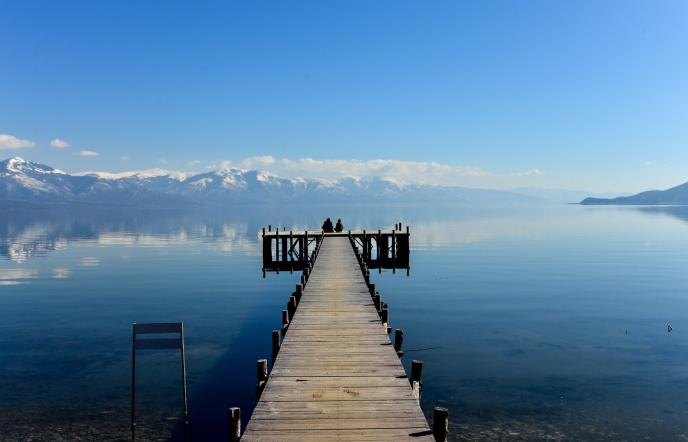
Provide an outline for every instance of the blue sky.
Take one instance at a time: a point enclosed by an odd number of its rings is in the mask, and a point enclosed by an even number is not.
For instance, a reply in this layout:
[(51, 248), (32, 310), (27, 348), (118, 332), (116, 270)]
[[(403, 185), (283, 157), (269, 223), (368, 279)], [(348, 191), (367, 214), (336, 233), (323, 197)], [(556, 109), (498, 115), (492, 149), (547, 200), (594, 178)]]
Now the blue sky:
[[(122, 170), (160, 167), (197, 171), (223, 164), (258, 166), (284, 174), (328, 176), (339, 173), (401, 174), (410, 180), (490, 187), (536, 186), (606, 191), (632, 191), (673, 186), (688, 179), (688, 1), (564, 1), (426, 2), (387, 1), (305, 2), (39, 2), (3, 1), (0, 40), (0, 157), (17, 155), (68, 170)], [(53, 139), (64, 140), (70, 147), (50, 147)]]

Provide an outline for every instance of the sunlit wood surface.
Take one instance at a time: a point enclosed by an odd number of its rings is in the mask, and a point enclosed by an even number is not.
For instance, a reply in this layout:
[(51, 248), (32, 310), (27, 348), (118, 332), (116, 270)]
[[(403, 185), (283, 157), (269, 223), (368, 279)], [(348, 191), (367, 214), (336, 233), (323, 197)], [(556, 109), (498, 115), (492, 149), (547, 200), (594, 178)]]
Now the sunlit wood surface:
[(270, 377), (242, 438), (247, 441), (264, 440), (284, 441), (295, 440), (349, 441), (366, 440), (434, 440), (398, 357), (381, 323), (348, 238), (344, 237), (325, 237), (309, 280), (283, 342)]

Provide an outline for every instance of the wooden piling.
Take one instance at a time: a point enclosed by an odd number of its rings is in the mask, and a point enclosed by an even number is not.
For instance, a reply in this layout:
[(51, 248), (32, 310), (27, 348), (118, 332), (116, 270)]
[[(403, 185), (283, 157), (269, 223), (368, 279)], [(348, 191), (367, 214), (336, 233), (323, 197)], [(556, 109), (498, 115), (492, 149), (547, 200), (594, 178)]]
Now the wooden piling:
[(308, 249), (309, 240), (308, 231), (306, 230), (304, 235), (303, 250), (303, 259), (305, 259), (307, 260), (309, 256)]
[(297, 304), (296, 300), (296, 296), (292, 295), (288, 303), (288, 307), (289, 321), (291, 322), (292, 319), (296, 310)]
[(240, 441), (241, 435), (241, 411), (239, 407), (231, 407), (228, 411), (228, 442), (236, 442)]
[(404, 333), (402, 329), (396, 329), (395, 332), (394, 348), (396, 352), (399, 357), (402, 357), (404, 353), (402, 349), (403, 339)]
[(378, 292), (372, 297), (373, 299), (373, 301), (375, 308), (379, 315), (381, 315), (381, 311), (380, 313), (381, 307), (381, 298)]
[(276, 271), (279, 275), (280, 261), (280, 243), (279, 232), (279, 228), (276, 228), (275, 235), (275, 261), (277, 264)]
[(272, 363), (274, 364), (275, 361), (279, 352), (281, 344), (281, 340), (280, 331), (278, 330), (273, 330), (272, 333)]
[(410, 381), (413, 382), (418, 382), (422, 387), (422, 377), (423, 361), (421, 360), (413, 360), (412, 362), (411, 373)]
[(375, 294), (375, 284), (373, 283), (369, 283), (368, 285), (369, 291), (371, 295), (371, 296)]
[(448, 433), (448, 409), (444, 407), (434, 407), (433, 424), (433, 434), (435, 441), (440, 442), (446, 442)]
[(289, 322), (289, 314), (288, 310), (282, 310), (282, 329), (285, 330), (288, 328)]
[(421, 392), (420, 383), (416, 381), (412, 381), (411, 384), (414, 397), (418, 402), (420, 405)]
[[(283, 263), (288, 261), (288, 251), (289, 253), (288, 239), (289, 239), (285, 234), (282, 238), (282, 259)], [(290, 235), (291, 237), (291, 232)]]
[(256, 393), (256, 397), (259, 398), (264, 388), (268, 378), (268, 363), (267, 359), (257, 359), (257, 374)]

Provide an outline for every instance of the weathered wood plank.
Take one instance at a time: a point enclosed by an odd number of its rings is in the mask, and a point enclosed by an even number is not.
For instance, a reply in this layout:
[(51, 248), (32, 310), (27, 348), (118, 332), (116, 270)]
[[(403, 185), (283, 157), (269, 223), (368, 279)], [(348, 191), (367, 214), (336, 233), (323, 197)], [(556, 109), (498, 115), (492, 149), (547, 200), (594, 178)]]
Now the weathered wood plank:
[(317, 259), (285, 336), (266, 385), (242, 439), (247, 441), (372, 440), (434, 440), (401, 363), (381, 322), (347, 237), (328, 237), (324, 239)]

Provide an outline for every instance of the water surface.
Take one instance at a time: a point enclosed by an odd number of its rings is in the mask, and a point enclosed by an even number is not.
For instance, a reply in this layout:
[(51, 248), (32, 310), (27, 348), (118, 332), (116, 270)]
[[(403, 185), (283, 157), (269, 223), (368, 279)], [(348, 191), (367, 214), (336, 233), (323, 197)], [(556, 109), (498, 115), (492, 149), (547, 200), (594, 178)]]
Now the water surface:
[[(212, 210), (95, 210), (3, 211), (0, 215), (0, 436), (5, 440), (62, 436), (65, 440), (128, 439), (132, 322), (181, 321), (185, 322), (192, 440), (225, 440), (226, 407), (240, 405), (246, 419), (254, 405), (255, 360), (270, 355), (270, 331), (279, 327), (281, 313), (299, 276), (282, 273), (262, 279), (259, 231), (267, 223), (289, 229), (317, 229), (325, 216), (342, 217), (348, 227), (388, 228), (398, 221), (411, 225), (411, 273), (386, 271), (372, 276), (390, 307), (391, 326), (405, 329), (406, 367), (413, 358), (425, 360), (422, 406), (429, 416), (434, 404), (450, 407), (452, 438), (674, 440), (688, 437), (688, 230), (688, 210), (681, 208), (558, 207), (530, 209), (437, 209), (371, 206)], [(181, 404), (178, 355), (169, 351), (152, 351), (138, 356), (138, 391), (139, 435), (144, 439), (178, 439)]]

